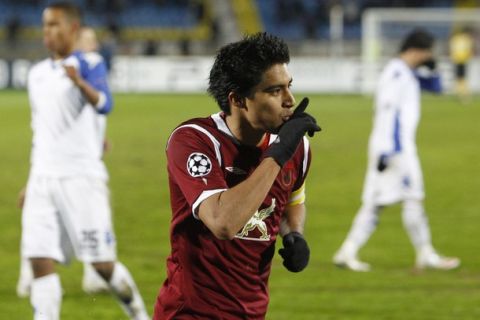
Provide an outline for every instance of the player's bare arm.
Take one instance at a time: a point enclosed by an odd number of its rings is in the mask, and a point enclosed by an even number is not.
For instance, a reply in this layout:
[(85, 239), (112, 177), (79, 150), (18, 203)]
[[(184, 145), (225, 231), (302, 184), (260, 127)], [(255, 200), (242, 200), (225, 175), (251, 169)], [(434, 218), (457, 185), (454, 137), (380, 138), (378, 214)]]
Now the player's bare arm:
[(281, 168), (292, 156), (305, 133), (312, 135), (317, 131), (320, 131), (320, 127), (316, 123), (315, 119), (306, 113), (305, 110), (308, 104), (308, 99), (305, 98), (296, 109), (289, 120), (283, 124), (279, 130), (277, 139), (267, 150), (265, 154), (266, 158), (262, 162), (249, 178), (231, 189), (210, 197), (203, 201), (199, 209), (199, 217), (214, 234), (217, 237), (223, 239), (233, 239), (236, 233), (240, 230), (256, 211), (265, 198)]
[(306, 208), (304, 203), (286, 207), (280, 226), (280, 233), (282, 237), (283, 248), (278, 251), (283, 259), (283, 264), (290, 272), (300, 272), (308, 265), (310, 254), (309, 246), (303, 236), (303, 232), (306, 213)]
[(96, 106), (99, 101), (100, 97), (99, 91), (98, 91), (86, 81), (82, 78), (78, 71), (75, 67), (66, 65), (68, 66), (64, 66), (67, 75), (78, 88), (79, 88), (83, 95), (92, 106)]
[(26, 189), (26, 187), (23, 187), (19, 192), (18, 196), (17, 197), (17, 208), (22, 209), (25, 201)]
[(280, 165), (271, 158), (266, 158), (252, 174), (249, 178), (236, 186), (223, 192), (213, 195), (203, 201), (199, 208), (198, 216), (214, 235), (221, 239), (233, 239), (235, 235), (247, 222), (262, 203), (276, 178), (280, 170)]
[(291, 232), (297, 232), (303, 235), (306, 215), (306, 208), (304, 203), (291, 206), (287, 206), (283, 215), (280, 227), (280, 234), (283, 236)]

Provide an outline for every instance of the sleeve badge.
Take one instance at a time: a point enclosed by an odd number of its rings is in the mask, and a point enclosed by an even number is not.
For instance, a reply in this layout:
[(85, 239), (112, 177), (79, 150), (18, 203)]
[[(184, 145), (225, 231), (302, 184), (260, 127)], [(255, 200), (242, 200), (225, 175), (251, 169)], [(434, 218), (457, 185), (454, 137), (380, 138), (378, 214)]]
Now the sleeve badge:
[(198, 177), (205, 176), (209, 174), (212, 168), (212, 165), (210, 160), (205, 154), (196, 152), (189, 155), (187, 162), (187, 170), (189, 174), (193, 177)]

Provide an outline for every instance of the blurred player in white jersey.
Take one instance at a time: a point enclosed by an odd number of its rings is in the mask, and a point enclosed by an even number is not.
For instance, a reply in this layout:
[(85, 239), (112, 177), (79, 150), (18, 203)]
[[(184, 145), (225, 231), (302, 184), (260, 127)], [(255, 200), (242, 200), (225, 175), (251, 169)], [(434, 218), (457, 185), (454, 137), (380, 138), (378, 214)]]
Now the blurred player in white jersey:
[[(99, 275), (95, 270), (90, 263), (84, 263), (84, 272), (82, 282), (82, 287), (84, 291), (91, 294), (94, 293), (104, 292), (109, 290), (106, 282)], [(30, 296), (30, 290), (33, 279), (33, 274), (30, 261), (28, 258), (21, 258), (20, 276), (17, 285), (16, 291), (18, 296), (22, 298)], [(95, 31), (89, 27), (82, 27), (79, 33), (77, 44), (77, 49), (85, 53), (92, 52), (96, 52), (98, 48), (98, 42)], [(20, 193), (18, 201), (18, 207), (22, 209), (25, 195), (25, 188)], [(105, 139), (104, 146), (104, 151), (105, 153), (108, 143)]]
[(33, 142), (30, 173), (27, 185), (22, 220), (22, 256), (31, 260), (34, 278), (31, 287), (31, 301), (34, 311), (34, 319), (59, 319), (62, 296), (60, 280), (55, 270), (55, 262), (67, 263), (73, 255), (82, 262), (91, 263), (100, 276), (104, 279), (124, 310), (131, 319), (148, 319), (143, 301), (127, 268), (116, 260), (116, 246), (112, 223), (107, 183), (108, 173), (102, 160), (104, 136), (106, 125), (106, 115), (112, 107), (112, 99), (106, 80), (106, 68), (99, 54), (76, 51), (75, 47), (81, 23), (81, 14), (77, 7), (67, 2), (57, 2), (47, 6), (43, 13), (43, 43), (51, 53), (51, 57), (40, 62), (31, 69), (28, 79), (28, 87), (32, 116)]
[[(434, 39), (432, 35), (417, 28), (405, 38), (401, 46), (399, 56), (391, 60), (383, 70), (376, 90), (374, 123), (369, 142), (369, 159), (361, 206), (354, 220), (350, 231), (341, 247), (334, 256), (333, 261), (336, 265), (356, 271), (370, 271), (370, 265), (359, 260), (357, 255), (359, 250), (367, 241), (376, 228), (381, 210), (386, 206), (401, 202), (403, 206), (402, 211), (403, 224), (416, 251), (416, 267), (420, 269), (429, 268), (446, 270), (458, 267), (460, 263), (458, 258), (443, 257), (436, 252), (432, 245), (429, 227), (423, 204), (424, 194), (423, 178), (415, 142), (417, 125), (420, 119), (420, 92), (421, 88), (436, 92), (441, 90), (439, 75), (434, 72), (435, 68), (432, 51)], [(421, 66), (426, 66), (431, 73), (429, 77), (421, 77), (416, 71)]]

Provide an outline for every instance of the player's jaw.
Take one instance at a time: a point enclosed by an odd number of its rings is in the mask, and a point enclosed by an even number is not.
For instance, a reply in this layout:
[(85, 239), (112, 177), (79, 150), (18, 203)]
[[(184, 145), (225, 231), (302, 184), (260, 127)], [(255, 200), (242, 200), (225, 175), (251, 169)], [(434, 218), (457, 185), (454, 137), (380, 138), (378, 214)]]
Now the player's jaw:
[(279, 130), (284, 123), (288, 121), (293, 113), (291, 109), (283, 107), (278, 111), (279, 107), (275, 108), (267, 114), (263, 118), (261, 122), (263, 126), (264, 131), (270, 133), (277, 134)]
[(261, 103), (260, 103), (255, 106), (256, 112), (255, 118), (256, 118), (257, 127), (265, 132), (273, 133), (276, 134), (282, 125), (290, 119), (293, 113), (292, 107), (294, 102), (290, 100), (286, 102), (281, 99), (273, 99), (270, 97)]

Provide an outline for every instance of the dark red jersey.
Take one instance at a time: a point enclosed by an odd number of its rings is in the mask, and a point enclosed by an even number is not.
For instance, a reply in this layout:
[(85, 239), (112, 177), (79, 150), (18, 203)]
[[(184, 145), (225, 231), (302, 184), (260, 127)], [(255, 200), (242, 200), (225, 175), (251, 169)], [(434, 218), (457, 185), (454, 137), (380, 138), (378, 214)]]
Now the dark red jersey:
[(299, 145), (293, 157), (282, 169), (264, 201), (249, 221), (237, 234), (233, 240), (221, 240), (215, 237), (197, 216), (198, 207), (203, 200), (214, 194), (233, 187), (247, 178), (259, 166), (264, 151), (276, 136), (268, 134), (262, 147), (254, 147), (242, 145), (233, 137), (226, 124), (222, 112), (207, 118), (195, 119), (185, 122), (175, 129), (168, 142), (167, 149), (168, 168), (172, 213), (170, 234), (172, 251), (167, 260), (167, 278), (162, 287), (156, 302), (154, 319), (264, 319), (269, 301), (268, 284), (272, 257), (275, 251), (275, 242), (281, 218), (286, 206), (303, 202), (304, 181), (310, 162), (309, 146), (306, 138)]

